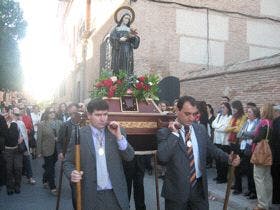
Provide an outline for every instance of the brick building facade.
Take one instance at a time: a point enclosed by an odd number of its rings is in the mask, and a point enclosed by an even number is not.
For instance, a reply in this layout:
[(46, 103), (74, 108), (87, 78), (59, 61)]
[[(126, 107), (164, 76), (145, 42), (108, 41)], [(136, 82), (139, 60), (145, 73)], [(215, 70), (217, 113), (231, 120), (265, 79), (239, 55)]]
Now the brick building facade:
[(181, 94), (190, 94), (214, 104), (218, 103), (221, 95), (228, 95), (233, 99), (239, 99), (245, 102), (254, 101), (260, 104), (267, 101), (280, 103), (279, 91), (280, 85), (276, 82), (279, 81), (280, 55), (274, 55), (280, 52), (280, 3), (276, 0), (258, 0), (254, 1), (248, 0), (178, 0), (168, 1), (162, 0), (158, 1), (148, 0), (128, 1), (118, 0), (114, 1), (106, 0), (102, 1), (96, 0), (91, 1), (91, 25), (93, 31), (86, 41), (81, 39), (81, 32), (84, 26), (86, 5), (85, 0), (60, 1), (59, 9), (61, 16), (64, 40), (68, 47), (73, 64), (73, 68), (63, 86), (60, 96), (64, 100), (82, 100), (89, 97), (89, 93), (95, 80), (99, 76), (100, 66), (100, 49), (108, 34), (115, 25), (113, 17), (114, 11), (121, 5), (130, 5), (135, 12), (136, 17), (132, 27), (137, 28), (141, 41), (139, 49), (134, 51), (135, 65), (135, 74), (142, 74), (151, 72), (159, 74), (163, 77), (168, 76), (174, 76), (179, 78), (181, 82)]

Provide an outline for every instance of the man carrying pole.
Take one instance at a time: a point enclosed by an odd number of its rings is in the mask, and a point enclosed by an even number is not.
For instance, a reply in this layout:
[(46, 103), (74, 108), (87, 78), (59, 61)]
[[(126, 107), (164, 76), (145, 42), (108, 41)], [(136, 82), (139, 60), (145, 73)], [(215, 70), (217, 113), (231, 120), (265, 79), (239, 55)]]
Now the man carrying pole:
[[(59, 160), (63, 161), (66, 151), (68, 145), (71, 137), (71, 135), (74, 130), (76, 125), (79, 123), (77, 118), (78, 104), (74, 103), (73, 103), (68, 106), (68, 111), (70, 115), (70, 119), (63, 123), (59, 131), (57, 146), (57, 148), (58, 156)], [(58, 193), (56, 205), (56, 210), (60, 209), (59, 208), (59, 206), (61, 191), (62, 182), (63, 168), (63, 164), (61, 161), (61, 166), (60, 170), (59, 179)], [(70, 185), (72, 193), (72, 201), (73, 207), (75, 210), (76, 205), (75, 198), (75, 187), (70, 181)]]
[(109, 107), (106, 101), (99, 99), (90, 101), (87, 107), (88, 117), (90, 125), (85, 126), (78, 131), (80, 142), (80, 161), (81, 171), (75, 169), (75, 138), (71, 138), (64, 161), (64, 172), (69, 179), (74, 183), (81, 182), (82, 196), (81, 206), (83, 210), (99, 209), (106, 210), (129, 210), (129, 203), (127, 193), (127, 187), (122, 164), (122, 160), (131, 161), (134, 157), (134, 151), (130, 144), (126, 141), (126, 135), (124, 131), (116, 121), (108, 122), (108, 111)]
[(221, 150), (215, 147), (209, 139), (206, 129), (202, 126), (194, 122), (196, 116), (198, 111), (196, 106), (197, 102), (192, 96), (183, 96), (178, 100), (177, 107), (177, 118), (174, 122), (170, 122), (168, 128), (163, 128), (159, 130), (157, 134), (158, 143), (158, 150), (157, 154), (158, 158), (161, 162), (166, 163), (167, 170), (162, 189), (162, 195), (165, 199), (165, 210), (209, 210), (208, 195), (207, 177), (206, 168), (206, 158), (207, 154), (210, 154), (222, 161), (227, 162), (233, 166), (239, 165), (240, 161), (239, 155), (234, 157), (233, 153), (229, 155), (225, 153)]

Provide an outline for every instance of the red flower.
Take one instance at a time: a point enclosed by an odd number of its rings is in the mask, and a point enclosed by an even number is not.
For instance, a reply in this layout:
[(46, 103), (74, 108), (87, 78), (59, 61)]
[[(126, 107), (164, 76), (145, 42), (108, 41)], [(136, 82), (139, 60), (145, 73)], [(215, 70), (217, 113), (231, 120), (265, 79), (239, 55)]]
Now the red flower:
[(145, 82), (145, 76), (140, 76), (142, 77), (138, 77), (138, 80), (141, 82)]
[(115, 85), (113, 86), (112, 87), (111, 85), (110, 90), (115, 92), (117, 88), (117, 86)]
[(95, 86), (95, 87), (99, 88), (104, 86), (102, 82), (98, 82)]
[(143, 88), (145, 91), (149, 91), (150, 90), (150, 86), (145, 84), (144, 83)]
[(117, 88), (117, 86), (115, 85), (113, 86), (111, 86), (108, 90), (108, 96), (109, 98), (114, 96), (115, 92)]
[(110, 98), (114, 96), (114, 92), (110, 91), (108, 91), (108, 97)]
[(143, 85), (145, 85), (141, 82), (137, 83), (136, 83), (135, 87), (137, 87), (135, 88), (139, 90), (143, 89)]
[(120, 85), (121, 83), (122, 85), (122, 80), (119, 79), (115, 82)]
[(113, 85), (113, 81), (111, 79), (107, 79), (102, 82), (104, 86), (109, 88)]

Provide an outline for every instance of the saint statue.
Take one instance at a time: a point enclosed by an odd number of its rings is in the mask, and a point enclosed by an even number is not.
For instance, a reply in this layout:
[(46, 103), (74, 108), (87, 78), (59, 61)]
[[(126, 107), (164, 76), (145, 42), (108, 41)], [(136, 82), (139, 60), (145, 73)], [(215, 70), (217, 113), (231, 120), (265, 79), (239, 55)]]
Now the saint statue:
[(118, 22), (117, 21), (117, 26), (114, 28), (110, 34), (110, 42), (112, 47), (112, 51), (111, 70), (112, 68), (114, 74), (117, 74), (121, 70), (125, 71), (128, 75), (133, 75), (134, 64), (133, 51), (133, 50), (138, 48), (139, 47), (140, 39), (135, 29), (131, 29), (130, 26), (132, 18), (130, 14), (129, 13), (125, 13), (125, 15), (124, 13)]

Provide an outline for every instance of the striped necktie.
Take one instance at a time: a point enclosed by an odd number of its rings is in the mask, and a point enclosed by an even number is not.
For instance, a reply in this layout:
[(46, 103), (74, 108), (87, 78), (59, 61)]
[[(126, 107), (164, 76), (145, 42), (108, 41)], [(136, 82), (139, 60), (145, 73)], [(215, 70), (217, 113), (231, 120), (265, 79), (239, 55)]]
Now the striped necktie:
[[(187, 146), (187, 154), (189, 161), (190, 172), (190, 176), (189, 178), (190, 184), (192, 188), (195, 186), (197, 180), (196, 179), (196, 174), (194, 158), (193, 149), (192, 144), (191, 146)], [(189, 133), (189, 126), (187, 125), (183, 128), (185, 128), (185, 140), (187, 144), (187, 141), (191, 141)]]

